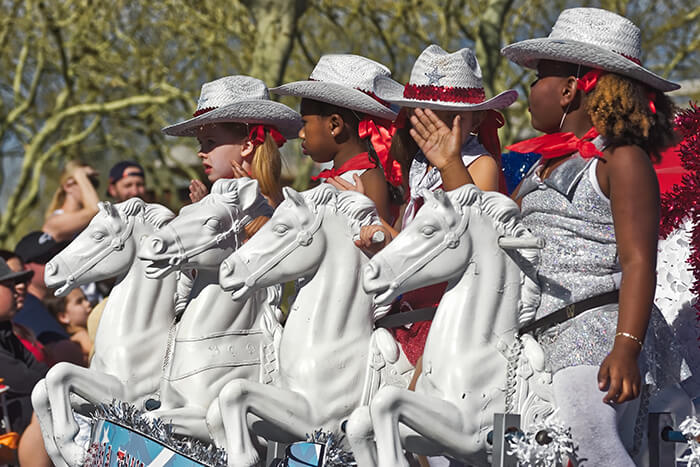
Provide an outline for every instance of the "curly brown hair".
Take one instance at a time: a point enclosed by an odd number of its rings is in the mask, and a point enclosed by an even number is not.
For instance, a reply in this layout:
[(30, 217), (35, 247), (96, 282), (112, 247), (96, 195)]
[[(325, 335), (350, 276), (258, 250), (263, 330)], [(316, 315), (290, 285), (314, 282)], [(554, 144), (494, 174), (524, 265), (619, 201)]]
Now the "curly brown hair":
[[(678, 139), (673, 129), (673, 120), (676, 109), (669, 97), (661, 92), (656, 91), (637, 81), (612, 73), (607, 73), (600, 77), (595, 87), (587, 96), (585, 110), (590, 117), (596, 130), (607, 140), (611, 147), (630, 145), (637, 145), (647, 151), (653, 161), (658, 161), (663, 150), (675, 144)], [(656, 112), (651, 111), (650, 98), (653, 102)]]

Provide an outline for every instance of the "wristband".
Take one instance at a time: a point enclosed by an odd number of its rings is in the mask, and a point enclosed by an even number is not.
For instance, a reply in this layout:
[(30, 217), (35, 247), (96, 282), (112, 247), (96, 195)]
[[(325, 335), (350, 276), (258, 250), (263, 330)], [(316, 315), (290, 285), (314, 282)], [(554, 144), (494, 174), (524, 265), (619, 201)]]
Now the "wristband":
[(625, 332), (616, 332), (615, 337), (621, 336), (624, 337), (631, 339), (637, 343), (638, 345), (639, 343), (640, 348), (644, 346), (642, 340), (635, 336), (629, 333)]

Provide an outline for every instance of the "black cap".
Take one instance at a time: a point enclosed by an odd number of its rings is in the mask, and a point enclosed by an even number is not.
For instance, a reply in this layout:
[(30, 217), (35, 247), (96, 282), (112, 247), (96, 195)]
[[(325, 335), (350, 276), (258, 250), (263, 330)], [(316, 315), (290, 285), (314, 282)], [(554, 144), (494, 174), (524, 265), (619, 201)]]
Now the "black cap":
[(24, 263), (32, 262), (42, 264), (46, 264), (57, 254), (70, 243), (68, 242), (56, 242), (49, 234), (39, 231), (35, 231), (28, 234), (19, 241), (15, 249), (15, 253), (21, 258)]
[(109, 184), (113, 184), (123, 178), (124, 178), (126, 169), (131, 167), (135, 167), (139, 169), (139, 172), (133, 172), (128, 175), (135, 176), (140, 176), (145, 179), (145, 173), (143, 167), (138, 163), (134, 161), (121, 161), (116, 164), (110, 169), (109, 176)]
[(16, 272), (12, 271), (9, 267), (4, 259), (0, 258), (0, 282), (11, 280), (15, 283), (19, 283), (28, 281), (33, 275), (33, 271), (27, 270)]

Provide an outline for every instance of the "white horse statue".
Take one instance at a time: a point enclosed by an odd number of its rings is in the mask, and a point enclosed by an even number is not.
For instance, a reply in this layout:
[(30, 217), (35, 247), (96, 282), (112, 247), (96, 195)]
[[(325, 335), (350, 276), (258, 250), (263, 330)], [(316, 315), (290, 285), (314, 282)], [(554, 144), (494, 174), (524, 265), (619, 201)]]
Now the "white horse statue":
[(363, 285), (378, 305), (390, 303), (403, 292), (447, 280), (448, 286), (436, 312), (423, 354), (423, 367), (415, 392), (390, 386), (381, 388), (368, 406), (354, 411), (347, 425), (347, 434), (359, 465), (389, 467), (407, 465), (401, 446), (412, 452), (431, 455), (446, 455), (476, 465), (487, 465), (487, 435), (493, 428), (494, 413), (517, 409), (507, 377), (510, 350), (519, 345), (517, 329), (534, 317), (540, 295), (536, 272), (540, 243), (520, 222), (519, 209), (514, 202), (499, 193), (482, 192), (471, 184), (447, 193), (422, 191), (425, 204), (412, 223), (365, 267)]
[(117, 277), (117, 281), (104, 308), (97, 331), (94, 352), (89, 369), (67, 363), (58, 363), (47, 373), (46, 378), (36, 385), (32, 395), (32, 402), (41, 426), (46, 448), (56, 465), (81, 466), (86, 452), (74, 440), (80, 429), (74, 417), (69, 397), (72, 393), (91, 403), (107, 403), (116, 398), (140, 407), (147, 398), (157, 392), (169, 328), (174, 321), (176, 294), (176, 277), (158, 280), (144, 278), (144, 264), (135, 260), (140, 238), (150, 234), (174, 217), (171, 211), (157, 204), (147, 204), (137, 197), (119, 204), (99, 203), (99, 212), (71, 244), (46, 265), (45, 282), (49, 288), (58, 288), (56, 295), (64, 295), (81, 284)]
[(149, 413), (172, 423), (175, 432), (208, 440), (210, 435), (205, 422), (207, 409), (225, 384), (236, 377), (259, 381), (261, 369), (261, 353), (265, 351), (263, 331), (279, 325), (278, 309), (268, 303), (268, 290), (260, 290), (245, 301), (234, 301), (218, 284), (218, 272), (221, 262), (241, 245), (245, 236), (244, 227), (253, 218), (272, 215), (272, 210), (259, 191), (257, 181), (246, 178), (217, 180), (214, 184), (210, 194), (197, 203), (184, 207), (173, 221), (144, 241), (138, 255), (144, 262), (147, 277), (160, 278), (183, 268), (195, 268), (196, 276), (189, 300), (169, 349), (160, 390), (160, 408)]
[(230, 466), (254, 466), (260, 459), (253, 443), (253, 433), (275, 441), (301, 440), (317, 428), (337, 432), (354, 408), (368, 402), (374, 390), (386, 381), (388, 363), (398, 359), (398, 346), (386, 329), (373, 330), (373, 324), (380, 313), (360, 285), (361, 272), (369, 260), (353, 243), (353, 237), (362, 226), (379, 222), (374, 205), (366, 196), (350, 191), (341, 192), (327, 184), (323, 184), (302, 194), (285, 187), (285, 199), (269, 222), (252, 238), (221, 265), (220, 282), (224, 289), (233, 291), (234, 300), (243, 300), (257, 288), (301, 278), (303, 283), (289, 313), (281, 339), (279, 357), (279, 384), (273, 386), (240, 379), (226, 384), (208, 415), (209, 425), (213, 427), (223, 421), (224, 432), (211, 432), (217, 445), (226, 447)]

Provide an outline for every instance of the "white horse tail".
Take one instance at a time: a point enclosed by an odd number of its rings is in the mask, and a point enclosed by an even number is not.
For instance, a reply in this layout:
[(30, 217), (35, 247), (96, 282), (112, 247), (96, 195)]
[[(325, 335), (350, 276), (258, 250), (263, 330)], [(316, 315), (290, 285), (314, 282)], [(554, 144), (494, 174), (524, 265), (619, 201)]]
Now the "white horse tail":
[(284, 318), (283, 312), (279, 307), (282, 297), (282, 285), (267, 287), (267, 298), (263, 307), (260, 326), (262, 332), (260, 350), (260, 383), (267, 384), (277, 385), (280, 376), (279, 363), (279, 352), (283, 329), (282, 322)]

